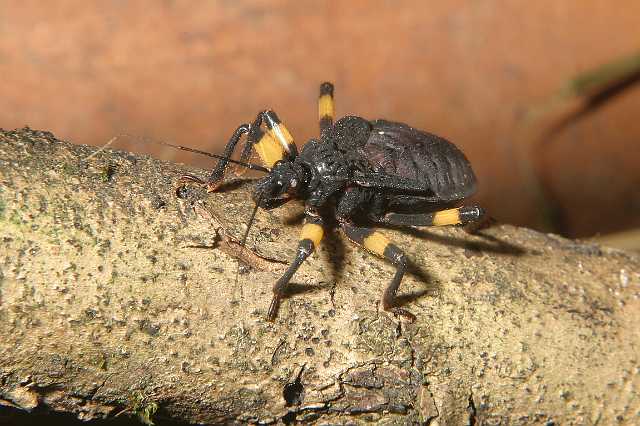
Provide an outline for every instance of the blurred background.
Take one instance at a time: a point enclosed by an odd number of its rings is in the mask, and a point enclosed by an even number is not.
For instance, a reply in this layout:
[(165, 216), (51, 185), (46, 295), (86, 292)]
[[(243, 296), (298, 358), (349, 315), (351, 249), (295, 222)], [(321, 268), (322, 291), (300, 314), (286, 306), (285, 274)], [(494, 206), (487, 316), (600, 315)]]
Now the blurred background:
[[(0, 3), (0, 127), (7, 129), (25, 126), (52, 131), (57, 137), (84, 144), (101, 145), (118, 136), (111, 146), (205, 167), (212, 166), (209, 160), (143, 143), (147, 140), (163, 141), (218, 152), (238, 124), (252, 120), (260, 109), (274, 108), (300, 144), (318, 133), (316, 100), (320, 81), (335, 81), (338, 116), (350, 114), (401, 121), (450, 139), (469, 156), (480, 181), (477, 199), (497, 220), (576, 237), (609, 236), (640, 227), (640, 83), (640, 3), (636, 0), (603, 0), (518, 2), (514, 1), (312, 1), (290, 0), (262, 1), (98, 1), (60, 0), (54, 2), (5, 0)], [(640, 234), (626, 243), (639, 246)]]

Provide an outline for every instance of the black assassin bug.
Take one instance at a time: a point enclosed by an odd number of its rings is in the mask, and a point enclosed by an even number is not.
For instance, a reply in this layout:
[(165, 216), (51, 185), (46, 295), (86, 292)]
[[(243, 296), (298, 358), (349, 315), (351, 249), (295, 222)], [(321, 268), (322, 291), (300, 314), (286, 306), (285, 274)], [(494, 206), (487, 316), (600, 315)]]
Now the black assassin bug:
[[(256, 206), (243, 240), (243, 245), (257, 209), (273, 209), (293, 199), (303, 200), (305, 204), (305, 223), (302, 229), (296, 256), (284, 274), (273, 286), (273, 297), (268, 313), (268, 320), (274, 321), (287, 285), (299, 267), (318, 245), (323, 237), (325, 217), (334, 216), (342, 230), (352, 242), (389, 261), (396, 266), (396, 273), (382, 295), (382, 306), (386, 310), (413, 320), (412, 314), (396, 305), (396, 294), (407, 266), (407, 259), (400, 249), (372, 227), (376, 225), (425, 226), (460, 225), (479, 221), (485, 213), (479, 206), (460, 206), (461, 202), (476, 192), (476, 178), (468, 160), (456, 146), (441, 137), (415, 129), (405, 124), (380, 119), (371, 121), (355, 116), (346, 116), (334, 123), (333, 84), (326, 82), (320, 85), (319, 112), (320, 138), (309, 140), (299, 153), (290, 133), (272, 110), (261, 111), (253, 123), (240, 125), (230, 138), (222, 155), (208, 154), (219, 159), (207, 180), (190, 175), (183, 176), (180, 180), (205, 185), (209, 192), (216, 191), (222, 182), (229, 162), (267, 173), (256, 185), (253, 195)], [(238, 143), (246, 133), (246, 141), (238, 161), (230, 158)], [(264, 166), (247, 163), (253, 150), (257, 152)]]

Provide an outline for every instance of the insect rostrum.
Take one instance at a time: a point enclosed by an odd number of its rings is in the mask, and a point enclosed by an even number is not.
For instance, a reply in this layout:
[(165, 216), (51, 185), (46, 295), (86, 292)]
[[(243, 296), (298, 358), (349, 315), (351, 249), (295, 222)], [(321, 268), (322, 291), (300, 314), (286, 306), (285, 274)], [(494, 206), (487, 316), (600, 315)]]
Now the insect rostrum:
[[(346, 236), (356, 244), (390, 261), (396, 268), (396, 273), (382, 295), (382, 305), (385, 310), (413, 319), (413, 315), (396, 304), (396, 293), (406, 269), (407, 262), (404, 252), (373, 228), (377, 225), (431, 226), (463, 224), (479, 221), (485, 212), (478, 206), (458, 206), (476, 191), (476, 178), (466, 157), (455, 145), (438, 136), (412, 128), (406, 124), (384, 120), (369, 121), (357, 116), (346, 116), (334, 123), (333, 84), (322, 83), (318, 102), (320, 138), (308, 140), (299, 153), (291, 134), (272, 110), (261, 111), (252, 123), (240, 125), (233, 134), (217, 164), (205, 182), (191, 175), (183, 176), (184, 180), (206, 185), (209, 191), (215, 191), (221, 183), (228, 165), (232, 162), (268, 173), (256, 183), (253, 197), (257, 208), (274, 209), (295, 198), (305, 202), (305, 223), (302, 229), (296, 256), (282, 277), (275, 284), (267, 319), (274, 321), (287, 285), (296, 271), (322, 240), (326, 218), (332, 215)], [(245, 141), (238, 161), (229, 159), (243, 136)], [(258, 154), (265, 167), (247, 163), (253, 150)]]

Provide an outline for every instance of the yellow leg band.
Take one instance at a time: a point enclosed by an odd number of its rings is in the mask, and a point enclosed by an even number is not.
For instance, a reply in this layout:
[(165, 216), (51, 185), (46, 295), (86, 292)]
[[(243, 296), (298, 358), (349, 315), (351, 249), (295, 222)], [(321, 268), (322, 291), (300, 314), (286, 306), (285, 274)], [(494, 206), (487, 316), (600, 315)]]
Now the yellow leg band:
[(318, 105), (319, 111), (319, 119), (328, 118), (334, 119), (335, 115), (334, 105), (334, 101), (332, 95), (326, 94), (319, 97)]
[(313, 242), (315, 247), (317, 247), (322, 239), (324, 231), (322, 226), (317, 224), (305, 224), (302, 229), (300, 237), (301, 240), (308, 239)]
[(436, 226), (459, 224), (461, 223), (459, 209), (450, 209), (441, 211), (434, 213), (433, 220), (433, 225)]
[(271, 129), (268, 130), (270, 134), (273, 139), (279, 141), (282, 145), (283, 149), (290, 153), (291, 150), (290, 146), (293, 144), (293, 138), (289, 131), (283, 124), (279, 123), (275, 123)]
[(378, 232), (374, 232), (374, 233), (364, 238), (363, 245), (369, 251), (380, 256), (384, 256), (384, 252), (386, 248), (390, 242), (384, 235)]
[(281, 144), (272, 138), (269, 133), (265, 133), (262, 137), (258, 142), (254, 144), (254, 147), (261, 159), (266, 166), (271, 168), (278, 161), (284, 159), (284, 149)]

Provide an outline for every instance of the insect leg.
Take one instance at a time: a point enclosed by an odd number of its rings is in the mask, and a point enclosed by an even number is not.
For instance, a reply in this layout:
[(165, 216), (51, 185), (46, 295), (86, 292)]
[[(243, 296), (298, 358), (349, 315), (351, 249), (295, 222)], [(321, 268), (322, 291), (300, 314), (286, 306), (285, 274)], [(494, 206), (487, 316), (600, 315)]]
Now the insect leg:
[(232, 155), (234, 150), (242, 135), (249, 132), (250, 128), (249, 124), (242, 124), (235, 130), (227, 144), (223, 153), (224, 159), (220, 159), (207, 180), (207, 186), (209, 191), (213, 191), (217, 189), (223, 180), (225, 170), (228, 164), (228, 160)]
[(307, 213), (304, 225), (302, 229), (296, 255), (294, 259), (287, 270), (283, 275), (275, 284), (273, 288), (273, 298), (268, 313), (268, 320), (273, 321), (276, 316), (287, 285), (295, 273), (307, 257), (312, 254), (315, 249), (319, 244), (324, 234), (323, 225), (323, 221), (321, 217), (317, 215)]
[[(266, 110), (259, 113), (255, 120), (252, 124), (247, 143), (241, 155), (245, 160), (249, 157), (252, 146), (260, 157), (265, 166), (271, 168), (276, 162), (286, 159), (294, 159), (297, 155), (297, 148), (291, 134), (280, 120), (275, 112), (270, 110)], [(261, 129), (261, 125), (264, 121), (266, 125), (266, 132)]]
[[(265, 166), (270, 168), (278, 161), (288, 158), (294, 158), (297, 154), (297, 148), (291, 135), (287, 129), (280, 121), (275, 112), (266, 110), (259, 113), (252, 124), (242, 124), (236, 129), (227, 143), (221, 158), (206, 181), (191, 175), (184, 175), (181, 180), (193, 182), (206, 185), (209, 192), (215, 191), (221, 184), (226, 170), (234, 151), (243, 134), (248, 134), (241, 156), (240, 162), (234, 162), (248, 168), (247, 162), (251, 154), (252, 147), (256, 150)], [(266, 125), (268, 131), (264, 132), (261, 128), (263, 121)]]
[(425, 184), (412, 179), (378, 173), (374, 173), (372, 174), (365, 174), (356, 176), (353, 181), (360, 186), (367, 188), (375, 188), (385, 190), (393, 190), (412, 191), (425, 192), (430, 189)]
[(250, 128), (249, 124), (242, 124), (236, 129), (227, 143), (221, 159), (219, 159), (217, 164), (206, 181), (204, 181), (194, 175), (186, 174), (182, 176), (180, 180), (184, 182), (194, 182), (198, 184), (206, 185), (210, 192), (215, 191), (220, 184), (222, 180), (224, 173), (234, 149), (243, 134), (248, 133)]
[(407, 266), (407, 260), (405, 255), (396, 245), (392, 243), (381, 233), (374, 229), (362, 227), (357, 227), (348, 223), (343, 223), (342, 228), (348, 238), (359, 246), (363, 247), (372, 253), (389, 260), (392, 264), (396, 266), (396, 272), (392, 280), (383, 293), (382, 302), (383, 309), (405, 317), (411, 321), (415, 321), (415, 316), (406, 310), (396, 306), (396, 294)]
[(332, 125), (335, 118), (334, 97), (333, 99), (334, 86), (329, 82), (323, 82), (320, 87), (320, 92), (318, 101), (319, 121), (320, 131), (321, 135), (324, 130)]
[(457, 208), (448, 209), (426, 214), (410, 214), (388, 213), (377, 220), (383, 223), (394, 225), (411, 226), (434, 226), (457, 225), (465, 225), (473, 222), (477, 222), (483, 217), (485, 213), (483, 209), (477, 206), (465, 206)]
[[(249, 159), (252, 149), (255, 149), (264, 164), (270, 168), (277, 162), (288, 156), (296, 157), (297, 151), (293, 138), (287, 129), (281, 122), (277, 115), (274, 111), (266, 110), (260, 112), (254, 121), (251, 125), (243, 124), (236, 130), (227, 145), (224, 152), (223, 156), (229, 159), (243, 133), (248, 133), (247, 140), (241, 154), (240, 162), (245, 162)], [(220, 160), (207, 181), (209, 186), (214, 191), (222, 180), (228, 160)], [(264, 122), (267, 128), (267, 133), (260, 128)]]

